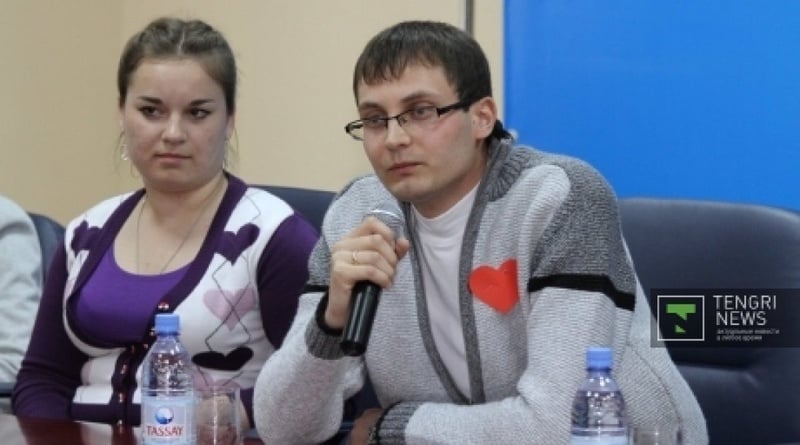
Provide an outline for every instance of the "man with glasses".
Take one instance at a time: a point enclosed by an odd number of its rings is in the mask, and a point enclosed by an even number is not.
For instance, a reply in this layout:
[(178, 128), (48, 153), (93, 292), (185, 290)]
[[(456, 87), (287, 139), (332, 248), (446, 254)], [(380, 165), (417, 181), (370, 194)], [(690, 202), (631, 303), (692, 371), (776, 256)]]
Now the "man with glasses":
[[(568, 442), (572, 398), (585, 374), (583, 357), (587, 346), (602, 345), (614, 347), (617, 379), (626, 397), (632, 426), (667, 422), (680, 427), (687, 444), (707, 443), (704, 418), (689, 388), (663, 348), (650, 347), (650, 310), (636, 278), (622, 239), (615, 196), (605, 180), (593, 169), (579, 160), (513, 145), (513, 140), (503, 128), (492, 93), (488, 63), (479, 45), (466, 33), (445, 23), (403, 22), (381, 32), (368, 43), (356, 64), (353, 85), (359, 118), (344, 129), (362, 144), (376, 174), (353, 179), (334, 200), (325, 218), (322, 237), (310, 259), (310, 280), (290, 333), (259, 375), (255, 396), (256, 425), (267, 443), (317, 443), (335, 434), (342, 418), (342, 403), (370, 380), (382, 407), (365, 411), (355, 422), (349, 443), (412, 444), (521, 443), (554, 444)], [(383, 289), (365, 355), (347, 357), (340, 344), (356, 283), (370, 281)], [(383, 221), (363, 216), (386, 201), (397, 201), (402, 208), (406, 236), (397, 237)]]

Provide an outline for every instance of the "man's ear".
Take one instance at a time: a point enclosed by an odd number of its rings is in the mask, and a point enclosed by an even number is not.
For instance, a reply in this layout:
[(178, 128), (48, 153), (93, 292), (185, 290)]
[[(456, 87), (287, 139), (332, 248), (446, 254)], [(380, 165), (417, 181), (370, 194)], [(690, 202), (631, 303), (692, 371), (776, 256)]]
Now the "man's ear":
[(498, 118), (497, 105), (492, 97), (487, 96), (479, 100), (472, 105), (473, 132), (476, 139), (485, 139), (490, 135)]

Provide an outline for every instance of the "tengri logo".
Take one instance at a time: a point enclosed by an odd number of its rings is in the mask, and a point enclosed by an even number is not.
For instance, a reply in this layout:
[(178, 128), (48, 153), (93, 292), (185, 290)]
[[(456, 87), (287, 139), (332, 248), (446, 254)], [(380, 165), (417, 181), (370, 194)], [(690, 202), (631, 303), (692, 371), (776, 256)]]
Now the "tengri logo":
[(705, 337), (704, 320), (704, 295), (657, 295), (657, 302), (658, 306), (657, 311), (658, 341), (704, 341)]

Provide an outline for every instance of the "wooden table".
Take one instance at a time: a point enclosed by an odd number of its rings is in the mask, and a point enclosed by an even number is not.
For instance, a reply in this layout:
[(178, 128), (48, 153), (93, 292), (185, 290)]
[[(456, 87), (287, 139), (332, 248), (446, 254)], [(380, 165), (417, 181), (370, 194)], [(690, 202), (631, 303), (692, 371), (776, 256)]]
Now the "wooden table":
[[(16, 417), (12, 415), (0, 414), (0, 444), (5, 445), (138, 445), (138, 428), (113, 426), (109, 425), (60, 420), (39, 419)], [(244, 441), (244, 445), (264, 445), (258, 438), (248, 437)]]

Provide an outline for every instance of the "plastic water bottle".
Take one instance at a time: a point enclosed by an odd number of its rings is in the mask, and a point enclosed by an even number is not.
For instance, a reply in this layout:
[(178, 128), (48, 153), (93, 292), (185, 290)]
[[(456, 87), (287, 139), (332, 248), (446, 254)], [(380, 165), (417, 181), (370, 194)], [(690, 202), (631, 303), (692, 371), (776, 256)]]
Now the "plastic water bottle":
[(624, 399), (618, 387), (611, 374), (613, 353), (610, 348), (602, 347), (589, 347), (586, 354), (587, 377), (576, 393), (573, 403), (571, 420), (571, 445), (628, 445), (628, 423)]
[(144, 360), (142, 369), (141, 436), (143, 445), (189, 445), (194, 443), (195, 434), (194, 409), (195, 405), (192, 366), (188, 352), (179, 339), (179, 316), (175, 314), (157, 314), (155, 320), (155, 330), (157, 337)]

